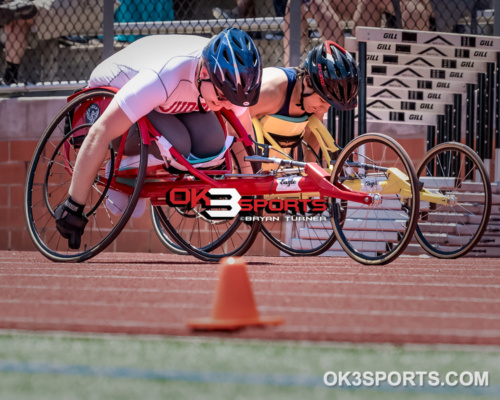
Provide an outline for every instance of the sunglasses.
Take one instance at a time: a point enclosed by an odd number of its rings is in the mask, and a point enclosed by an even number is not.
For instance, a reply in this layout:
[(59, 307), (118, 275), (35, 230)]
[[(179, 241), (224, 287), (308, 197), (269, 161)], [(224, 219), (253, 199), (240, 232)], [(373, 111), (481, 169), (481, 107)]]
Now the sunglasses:
[(228, 101), (227, 97), (225, 97), (215, 85), (210, 79), (204, 79), (206, 80), (201, 80), (201, 82), (207, 82), (211, 83), (214, 89), (214, 91), (219, 102)]

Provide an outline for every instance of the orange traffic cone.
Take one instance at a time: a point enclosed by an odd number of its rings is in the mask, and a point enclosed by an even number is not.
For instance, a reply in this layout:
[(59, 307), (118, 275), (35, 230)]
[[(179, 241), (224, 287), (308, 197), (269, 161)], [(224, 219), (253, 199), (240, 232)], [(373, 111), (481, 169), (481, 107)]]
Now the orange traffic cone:
[(243, 258), (235, 258), (231, 257), (222, 260), (219, 270), (219, 278), (214, 298), (214, 305), (211, 317), (192, 319), (187, 322), (189, 328), (203, 330), (235, 330), (246, 326), (279, 325), (283, 323), (284, 319), (276, 316), (272, 317), (260, 317), (256, 307), (254, 297), (246, 268), (246, 264)]

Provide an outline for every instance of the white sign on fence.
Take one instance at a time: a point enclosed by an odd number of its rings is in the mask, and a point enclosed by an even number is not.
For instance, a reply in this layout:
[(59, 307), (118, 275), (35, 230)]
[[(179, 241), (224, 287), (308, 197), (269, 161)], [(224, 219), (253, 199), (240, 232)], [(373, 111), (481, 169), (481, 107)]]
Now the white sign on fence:
[(414, 90), (406, 88), (396, 87), (387, 87), (367, 86), (367, 97), (392, 99), (424, 101), (440, 102), (445, 103), (452, 104), (453, 102), (454, 93), (435, 90)]
[(441, 102), (419, 101), (409, 101), (394, 99), (385, 99), (374, 97), (367, 97), (367, 108), (376, 108), (388, 110), (416, 111), (429, 112), (444, 114), (445, 110), (445, 103)]
[[(366, 44), (368, 54), (374, 54), (374, 53), (391, 55), (393, 54), (413, 56), (447, 58), (455, 59), (462, 60), (460, 59), (488, 62), (496, 62), (497, 54), (495, 50), (481, 49), (458, 48), (447, 46), (434, 46), (414, 44), (403, 44), (382, 42), (368, 41)], [(358, 51), (358, 40), (352, 37), (348, 37), (345, 42), (347, 51), (355, 53)]]
[(405, 77), (396, 77), (374, 76), (367, 76), (367, 86), (380, 86), (395, 87), (411, 89), (423, 89), (449, 92), (460, 93), (465, 93), (466, 89), (466, 84), (459, 81), (451, 81), (416, 79)]
[[(368, 75), (377, 75), (393, 77), (403, 77), (435, 80), (444, 81), (460, 81), (468, 83), (477, 83), (477, 75), (478, 71), (465, 70), (461, 71), (446, 69), (438, 69), (425, 67), (421, 67), (394, 65), (384, 65), (372, 64), (368, 66), (367, 71)], [(464, 61), (464, 63), (474, 63), (471, 61)]]
[(393, 29), (388, 29), (365, 27), (360, 26), (356, 28), (356, 37), (358, 41), (370, 41), (395, 43), (420, 44), (431, 46), (449, 46), (471, 48), (491, 50), (500, 50), (500, 37), (455, 34), (438, 32), (422, 31), (409, 31)]

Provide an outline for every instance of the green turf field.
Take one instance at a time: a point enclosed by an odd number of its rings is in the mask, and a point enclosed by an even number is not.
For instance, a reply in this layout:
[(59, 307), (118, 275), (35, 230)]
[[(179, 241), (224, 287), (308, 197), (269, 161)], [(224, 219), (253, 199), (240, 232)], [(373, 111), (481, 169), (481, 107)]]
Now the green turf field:
[[(16, 332), (4, 332), (0, 337), (0, 399), (16, 400), (23, 399), (142, 399), (357, 399), (423, 399), (500, 399), (500, 348), (480, 347), (357, 345), (317, 343), (224, 340), (201, 338), (172, 338), (141, 336), (79, 336), (67, 334), (28, 334)], [(385, 383), (378, 387), (327, 387), (322, 380), (326, 371), (344, 372), (437, 371), (442, 376), (451, 371), (489, 371), (489, 387), (478, 387), (392, 386)]]

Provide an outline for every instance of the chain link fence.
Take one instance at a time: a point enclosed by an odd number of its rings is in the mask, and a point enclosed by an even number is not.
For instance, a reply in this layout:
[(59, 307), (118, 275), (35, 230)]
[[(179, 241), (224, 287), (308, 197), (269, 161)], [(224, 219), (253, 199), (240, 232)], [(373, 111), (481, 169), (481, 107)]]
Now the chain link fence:
[[(0, 89), (5, 90), (27, 85), (51, 85), (72, 82), (85, 82), (93, 69), (105, 56), (126, 46), (143, 35), (172, 33), (211, 36), (230, 26), (242, 28), (250, 34), (260, 49), (265, 66), (286, 66), (301, 62), (311, 48), (326, 39), (333, 39), (343, 45), (345, 36), (355, 36), (357, 26), (386, 27), (486, 35), (493, 35), (495, 0), (290, 0), (132, 0), (0, 0)], [(301, 14), (289, 13), (294, 6)], [(300, 36), (300, 50), (297, 42)]]

